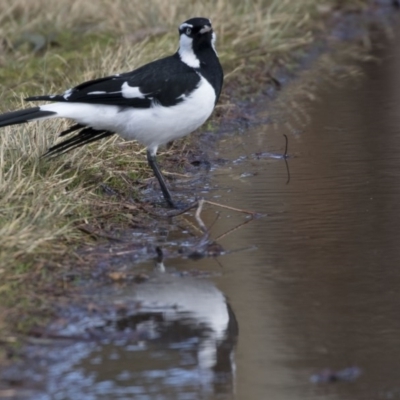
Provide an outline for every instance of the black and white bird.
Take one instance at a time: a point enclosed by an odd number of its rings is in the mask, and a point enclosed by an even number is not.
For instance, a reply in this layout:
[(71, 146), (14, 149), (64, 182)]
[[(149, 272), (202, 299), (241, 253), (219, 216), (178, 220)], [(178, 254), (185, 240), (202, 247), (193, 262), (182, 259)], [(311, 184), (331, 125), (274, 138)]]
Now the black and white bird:
[(119, 74), (85, 82), (58, 95), (46, 95), (27, 97), (27, 101), (50, 101), (54, 103), (6, 113), (0, 116), (0, 127), (36, 120), (62, 117), (72, 120), (76, 123), (58, 135), (72, 135), (65, 140), (51, 147), (44, 156), (60, 154), (94, 141), (116, 134), (127, 140), (136, 140), (146, 146), (148, 163), (159, 183), (164, 197), (170, 207), (176, 207), (174, 202), (157, 164), (156, 155), (159, 146), (189, 134), (202, 125), (210, 116), (219, 98), (223, 82), (223, 72), (215, 47), (216, 36), (212, 28), (211, 21), (206, 18), (191, 18), (179, 26), (179, 50), (171, 56), (154, 61), (131, 72)]

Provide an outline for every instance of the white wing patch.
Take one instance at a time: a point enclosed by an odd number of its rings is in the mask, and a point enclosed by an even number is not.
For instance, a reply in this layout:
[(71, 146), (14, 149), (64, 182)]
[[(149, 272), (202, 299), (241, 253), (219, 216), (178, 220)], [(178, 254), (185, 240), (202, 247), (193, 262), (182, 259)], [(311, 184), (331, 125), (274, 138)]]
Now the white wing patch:
[(124, 82), (124, 83), (121, 88), (121, 92), (123, 97), (126, 98), (139, 98), (144, 99), (145, 97), (143, 93), (141, 92), (139, 87), (135, 87), (129, 86), (128, 82)]
[(65, 100), (69, 100), (67, 99), (72, 95), (73, 91), (73, 88), (71, 88), (67, 90), (63, 93), (63, 97)]
[[(87, 95), (94, 95), (113, 94), (120, 94), (125, 98), (139, 98), (144, 99), (145, 95), (140, 91), (139, 87), (135, 87), (129, 86), (128, 82), (124, 82), (121, 87), (120, 91), (109, 92), (103, 91), (96, 91), (88, 92)], [(67, 99), (66, 94), (64, 94), (64, 98)], [(71, 95), (68, 92), (67, 96)]]

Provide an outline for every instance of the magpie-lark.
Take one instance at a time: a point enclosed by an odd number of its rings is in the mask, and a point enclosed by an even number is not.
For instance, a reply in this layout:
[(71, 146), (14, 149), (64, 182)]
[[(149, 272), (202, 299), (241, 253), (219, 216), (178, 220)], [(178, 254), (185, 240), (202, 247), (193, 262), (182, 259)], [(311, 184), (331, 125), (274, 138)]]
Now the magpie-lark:
[(28, 122), (34, 120), (62, 117), (72, 120), (76, 123), (58, 135), (62, 137), (71, 134), (67, 139), (51, 147), (44, 156), (61, 154), (85, 144), (116, 134), (127, 140), (136, 140), (147, 147), (147, 161), (160, 185), (164, 197), (171, 208), (175, 205), (156, 161), (158, 147), (192, 132), (203, 124), (211, 114), (218, 100), (223, 82), (223, 72), (214, 46), (216, 37), (208, 18), (191, 18), (179, 26), (180, 43), (178, 51), (171, 56), (154, 61), (131, 72), (119, 74), (85, 82), (58, 95), (29, 96), (26, 101), (50, 101), (54, 103), (6, 113), (0, 116), (0, 127)]

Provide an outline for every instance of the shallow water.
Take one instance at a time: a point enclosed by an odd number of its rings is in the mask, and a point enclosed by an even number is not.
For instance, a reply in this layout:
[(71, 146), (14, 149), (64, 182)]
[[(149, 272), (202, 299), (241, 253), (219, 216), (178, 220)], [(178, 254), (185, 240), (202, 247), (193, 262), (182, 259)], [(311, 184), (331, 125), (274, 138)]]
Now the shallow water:
[[(228, 203), (237, 207), (257, 210), (269, 214), (267, 218), (248, 226), (230, 239), (230, 247), (235, 248), (252, 242), (258, 246), (257, 251), (226, 256), (223, 260), (224, 273), (218, 280), (218, 286), (229, 298), (239, 324), (240, 331), (235, 358), (237, 367), (236, 390), (238, 398), (309, 399), (400, 398), (399, 306), (400, 256), (400, 28), (395, 39), (383, 49), (376, 49), (374, 54), (381, 62), (363, 64), (364, 77), (347, 81), (340, 86), (321, 85), (317, 94), (320, 100), (304, 108), (310, 120), (300, 135), (290, 136), (290, 183), (286, 185), (286, 171), (283, 162), (264, 159), (232, 168), (229, 182), (226, 174), (216, 173), (219, 185), (233, 188)], [(230, 155), (253, 154), (270, 146), (277, 148), (282, 141), (279, 130), (271, 131), (267, 127), (243, 138), (243, 144), (227, 150)], [(340, 370), (352, 366), (360, 368), (361, 376), (353, 381), (314, 385), (309, 377), (325, 368)], [(245, 171), (252, 171), (256, 175), (243, 179), (235, 179)]]
[[(381, 62), (362, 63), (363, 76), (337, 85), (323, 81), (315, 94), (318, 101), (305, 103), (303, 112), (310, 120), (294, 133), (284, 124), (259, 126), (239, 135), (228, 136), (219, 146), (217, 158), (232, 160), (211, 173), (211, 191), (206, 198), (233, 207), (256, 211), (264, 215), (221, 239), (220, 243), (231, 253), (219, 258), (219, 264), (213, 259), (194, 261), (179, 259), (166, 261), (167, 272), (151, 272), (152, 264), (138, 266), (152, 275), (148, 281), (133, 288), (129, 285), (102, 288), (95, 302), (133, 303), (136, 311), (111, 316), (106, 324), (94, 316), (75, 325), (78, 332), (95, 327), (107, 332), (121, 332), (120, 340), (114, 335), (113, 340), (66, 342), (53, 347), (49, 359), (45, 346), (30, 353), (30, 361), (41, 360), (36, 370), (25, 372), (31, 384), (27, 397), (34, 399), (297, 399), (400, 399), (400, 292), (400, 27), (394, 39), (372, 51)], [(214, 238), (246, 220), (241, 212), (223, 210), (211, 231)], [(351, 367), (358, 372), (348, 380), (333, 383), (313, 382), (324, 369), (339, 371)], [(288, 185), (285, 163), (267, 153), (281, 154), (284, 147), (283, 132), (289, 136), (289, 163), (291, 179)], [(214, 223), (217, 208), (208, 206), (202, 215), (207, 227)], [(184, 271), (206, 272), (204, 276), (194, 276)], [(267, 117), (261, 109), (259, 118)]]

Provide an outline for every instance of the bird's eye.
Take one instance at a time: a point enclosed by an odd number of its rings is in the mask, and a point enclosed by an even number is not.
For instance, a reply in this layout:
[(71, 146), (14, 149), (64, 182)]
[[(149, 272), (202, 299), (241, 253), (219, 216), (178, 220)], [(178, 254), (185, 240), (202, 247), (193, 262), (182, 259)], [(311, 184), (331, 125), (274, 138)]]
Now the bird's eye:
[(186, 35), (190, 36), (188, 35), (190, 35), (192, 31), (191, 28), (186, 28), (186, 33), (185, 31)]

